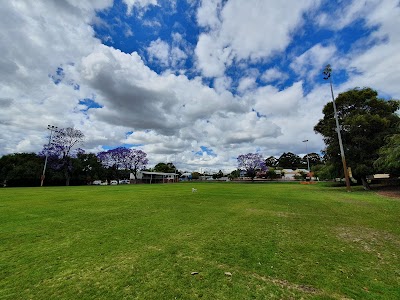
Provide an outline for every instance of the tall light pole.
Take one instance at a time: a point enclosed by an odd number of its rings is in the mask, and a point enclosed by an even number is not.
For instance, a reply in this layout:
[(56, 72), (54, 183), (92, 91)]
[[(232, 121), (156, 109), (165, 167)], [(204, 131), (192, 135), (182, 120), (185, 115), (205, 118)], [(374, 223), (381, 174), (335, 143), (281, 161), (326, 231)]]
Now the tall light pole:
[(302, 141), (305, 143), (306, 147), (306, 153), (307, 161), (308, 171), (310, 174), (310, 167), (308, 153), (307, 147), (307, 143), (309, 140), (307, 139)]
[(329, 79), (331, 92), (332, 99), (336, 124), (339, 144), (340, 148), (341, 156), (344, 172), (346, 184), (347, 191), (350, 192), (351, 190), (350, 186), (350, 182), (348, 172), (345, 156), (343, 146), (338, 118), (338, 117), (333, 91), (331, 74), (332, 72), (333, 71), (329, 63), (325, 68), (323, 72), (325, 76), (324, 79), (327, 80)]
[(46, 152), (45, 162), (42, 175), (41, 178), (41, 185), (40, 185), (42, 188), (44, 181), (45, 177), (45, 173), (47, 164), (48, 156), (48, 152), (51, 144), (52, 136), (53, 132), (57, 131), (58, 127), (57, 126), (49, 125), (48, 124), (47, 129), (50, 130), (49, 142), (48, 143), (48, 148)]

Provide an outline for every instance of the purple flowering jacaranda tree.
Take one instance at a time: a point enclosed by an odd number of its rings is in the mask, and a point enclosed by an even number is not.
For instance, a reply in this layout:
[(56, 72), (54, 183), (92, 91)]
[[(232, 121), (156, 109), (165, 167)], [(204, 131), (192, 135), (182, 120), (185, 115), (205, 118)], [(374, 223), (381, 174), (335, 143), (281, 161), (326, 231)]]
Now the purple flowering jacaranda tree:
[(257, 153), (247, 153), (249, 154), (244, 154), (240, 155), (237, 157), (238, 165), (238, 169), (242, 170), (246, 170), (247, 176), (251, 177), (252, 181), (253, 181), (255, 176), (256, 176), (257, 171), (266, 171), (267, 169), (265, 162), (261, 154)]
[(137, 172), (145, 167), (148, 163), (147, 155), (144, 151), (135, 149), (130, 149), (123, 147), (120, 147), (99, 153), (98, 157), (104, 166), (112, 168), (116, 170), (124, 169), (130, 171), (134, 174), (136, 182), (137, 176)]
[(108, 175), (114, 178), (110, 178), (119, 180), (120, 176), (119, 171), (120, 170), (124, 169), (124, 162), (130, 151), (130, 149), (123, 147), (118, 147), (116, 148), (101, 152), (97, 155), (98, 158), (104, 167), (108, 168), (112, 173)]
[(148, 163), (147, 155), (144, 151), (135, 149), (130, 149), (130, 152), (125, 162), (125, 167), (131, 171), (134, 175), (135, 179), (135, 184), (137, 180), (137, 172), (140, 170), (144, 169)]
[(123, 147), (117, 147), (119, 148), (112, 149), (98, 153), (98, 157), (101, 162), (102, 162), (103, 166), (111, 168), (119, 169), (123, 169), (124, 165), (124, 161), (129, 154), (130, 150), (130, 149)]
[(46, 144), (43, 150), (39, 155), (48, 156), (52, 168), (58, 170), (63, 170), (66, 182), (66, 186), (68, 186), (70, 182), (70, 178), (72, 171), (72, 162), (71, 158), (76, 157), (78, 153), (84, 153), (84, 150), (80, 148), (77, 148), (77, 146), (83, 143), (85, 136), (80, 130), (68, 127), (70, 128), (63, 128), (56, 131), (54, 136), (50, 145)]

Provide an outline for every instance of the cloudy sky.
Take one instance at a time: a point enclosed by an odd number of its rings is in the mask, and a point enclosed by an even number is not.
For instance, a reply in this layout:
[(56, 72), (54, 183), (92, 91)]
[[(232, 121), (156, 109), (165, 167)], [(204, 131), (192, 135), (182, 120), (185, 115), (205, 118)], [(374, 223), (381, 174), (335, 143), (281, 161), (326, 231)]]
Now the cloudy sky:
[(327, 63), (332, 64), (335, 94), (357, 86), (375, 88), (383, 98), (400, 98), (400, 0), (357, 0), (349, 1), (301, 0), (201, 0), (12, 0), (1, 2), (0, 11), (0, 155), (18, 152), (38, 152), (46, 142), (49, 133), (46, 129), (48, 124), (60, 127), (73, 127), (82, 131), (86, 137), (84, 149), (95, 153), (122, 145), (145, 150), (152, 165), (161, 162), (173, 161), (182, 170), (231, 170), (237, 166), (236, 156), (255, 151), (265, 156), (278, 156), (289, 151), (302, 156), (306, 153), (304, 140), (308, 139), (308, 152), (320, 152), (324, 147), (321, 136), (314, 133), (313, 127), (322, 116), (322, 108), (331, 99), (329, 85), (322, 77), (322, 70)]

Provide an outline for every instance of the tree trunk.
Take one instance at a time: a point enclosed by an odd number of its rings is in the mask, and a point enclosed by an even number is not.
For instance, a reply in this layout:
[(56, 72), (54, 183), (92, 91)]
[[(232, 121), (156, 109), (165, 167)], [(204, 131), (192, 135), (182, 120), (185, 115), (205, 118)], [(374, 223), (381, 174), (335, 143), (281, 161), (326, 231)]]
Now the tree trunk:
[(66, 170), (65, 173), (66, 182), (66, 186), (69, 186), (70, 184), (70, 178), (68, 170)]
[(135, 180), (134, 178), (134, 183), (137, 184), (137, 171), (136, 167), (133, 171), (134, 176)]
[(66, 181), (66, 186), (69, 186), (70, 184), (70, 173), (69, 175), (70, 158), (64, 154), (63, 159), (63, 165), (64, 173)]
[(367, 181), (366, 177), (364, 175), (363, 177), (362, 175), (361, 180), (364, 190), (370, 190), (371, 188), (368, 182)]

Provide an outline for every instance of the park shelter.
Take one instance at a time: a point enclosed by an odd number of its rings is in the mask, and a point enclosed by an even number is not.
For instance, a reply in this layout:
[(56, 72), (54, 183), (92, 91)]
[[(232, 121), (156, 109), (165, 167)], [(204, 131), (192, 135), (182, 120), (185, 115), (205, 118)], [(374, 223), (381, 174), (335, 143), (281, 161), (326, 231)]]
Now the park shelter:
[[(142, 171), (138, 171), (137, 174), (137, 182), (135, 183), (145, 183), (149, 184), (160, 183), (170, 183), (177, 182), (177, 181), (179, 174), (172, 173), (154, 172)], [(130, 180), (134, 182), (135, 178), (133, 173), (131, 173), (130, 176)]]

